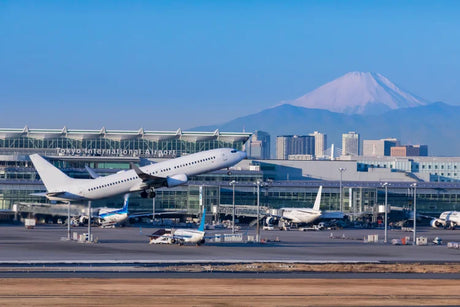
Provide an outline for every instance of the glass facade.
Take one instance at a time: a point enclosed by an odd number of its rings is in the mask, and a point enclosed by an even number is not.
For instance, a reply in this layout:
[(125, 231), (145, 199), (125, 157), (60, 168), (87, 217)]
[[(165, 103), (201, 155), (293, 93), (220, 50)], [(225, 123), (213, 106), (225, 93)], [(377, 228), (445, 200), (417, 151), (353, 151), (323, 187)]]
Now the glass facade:
[[(215, 148), (230, 147), (240, 150), (252, 134), (249, 133), (193, 132), (170, 132), (87, 130), (0, 129), (0, 209), (11, 209), (14, 203), (22, 202), (37, 203), (48, 203), (47, 198), (31, 195), (45, 190), (27, 155), (34, 153), (40, 153), (47, 156), (48, 160), (71, 176), (77, 178), (89, 178), (85, 165), (95, 169), (99, 175), (108, 175), (129, 167), (130, 162), (142, 164)], [(189, 184), (169, 189), (158, 189), (155, 204), (156, 210), (186, 210), (191, 214), (197, 214), (200, 209), (200, 185), (203, 192), (202, 203), (210, 213), (213, 206), (223, 204), (232, 204), (232, 188), (229, 183), (233, 180), (238, 182), (235, 188), (237, 205), (255, 205), (257, 200), (255, 181), (260, 180), (271, 181), (268, 187), (261, 188), (260, 201), (262, 206), (271, 208), (294, 207), (311, 207), (314, 202), (319, 184), (324, 186), (321, 205), (322, 210), (339, 210), (340, 199), (339, 182), (325, 180), (318, 178), (311, 180), (294, 180), (290, 173), (284, 174), (287, 170), (301, 174), (309, 172), (312, 165), (306, 165), (307, 171), (302, 170), (302, 163), (292, 162), (287, 166), (283, 166), (273, 159), (269, 161), (247, 161), (246, 166), (233, 170), (230, 176), (226, 170), (218, 171), (189, 178)], [(439, 158), (423, 157), (415, 159), (381, 160), (363, 159), (356, 164), (358, 172), (365, 172), (371, 167), (386, 168), (390, 171), (427, 172), (433, 176), (445, 174), (454, 178), (459, 175), (460, 162), (459, 158)], [(379, 183), (362, 181), (351, 186), (344, 180), (343, 185), (343, 204), (345, 213), (375, 212), (376, 206), (384, 203), (384, 195)], [(418, 211), (437, 213), (449, 210), (460, 210), (460, 188), (450, 186), (446, 188), (435, 187), (417, 190)], [(413, 197), (406, 189), (393, 187), (389, 191), (389, 205), (410, 209)], [(152, 199), (143, 199), (135, 192), (130, 199), (130, 208), (135, 211), (152, 210)], [(120, 207), (123, 200), (121, 196), (93, 202), (94, 207)], [(321, 165), (321, 172), (338, 172), (333, 160), (329, 165), (322, 161), (311, 161)]]

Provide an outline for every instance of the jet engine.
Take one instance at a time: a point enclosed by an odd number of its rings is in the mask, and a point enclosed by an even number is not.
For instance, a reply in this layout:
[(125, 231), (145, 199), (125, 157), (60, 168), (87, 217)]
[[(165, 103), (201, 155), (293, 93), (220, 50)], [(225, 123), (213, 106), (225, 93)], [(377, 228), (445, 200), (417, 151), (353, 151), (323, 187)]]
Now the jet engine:
[(445, 227), (445, 222), (442, 221), (438, 219), (433, 219), (432, 221), (431, 219), (430, 225), (435, 228), (441, 228)]
[(166, 182), (166, 186), (169, 187), (174, 187), (183, 184), (185, 184), (188, 180), (187, 176), (184, 174), (179, 174), (169, 177), (167, 177)]
[(275, 217), (271, 216), (267, 216), (265, 222), (267, 226), (271, 226), (275, 224)]

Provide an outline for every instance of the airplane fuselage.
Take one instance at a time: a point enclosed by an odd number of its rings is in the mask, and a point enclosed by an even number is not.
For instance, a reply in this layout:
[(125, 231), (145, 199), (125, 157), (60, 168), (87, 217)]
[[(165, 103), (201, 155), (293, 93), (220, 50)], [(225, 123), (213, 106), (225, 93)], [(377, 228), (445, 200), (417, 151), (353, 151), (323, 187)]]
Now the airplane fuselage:
[(204, 239), (205, 233), (204, 231), (201, 231), (193, 229), (179, 229), (175, 230), (174, 235), (176, 237), (182, 237), (183, 242), (186, 243), (191, 243), (195, 244), (200, 242)]
[(433, 219), (430, 223), (432, 227), (437, 228), (445, 228), (447, 227), (454, 228), (459, 225), (460, 225), (460, 212), (458, 211), (445, 211), (447, 212), (442, 212), (439, 218), (437, 218)]
[(128, 213), (124, 211), (120, 210), (116, 210), (114, 209), (110, 211), (110, 209), (106, 210), (99, 211), (99, 215), (98, 216), (101, 224), (117, 224), (119, 225), (125, 223), (128, 219)]
[(310, 208), (282, 208), (282, 218), (289, 220), (294, 223), (311, 223), (318, 219), (321, 215), (321, 211), (314, 210)]
[[(221, 148), (197, 153), (184, 156), (166, 161), (160, 162), (139, 168), (143, 175), (163, 179), (162, 186), (170, 187), (185, 184), (190, 176), (209, 172), (232, 166), (246, 157), (246, 153), (228, 148)], [(145, 190), (152, 187), (160, 187), (151, 184), (140, 178), (134, 169), (122, 171), (115, 174), (103, 177), (99, 177), (94, 179), (69, 179), (69, 182), (65, 182), (49, 191), (46, 196), (52, 200), (96, 200), (114, 196), (115, 195)]]
[(180, 244), (184, 243), (199, 244), (204, 243), (205, 232), (200, 230), (192, 229), (174, 229), (168, 230), (164, 234), (157, 236), (151, 236), (149, 244)]

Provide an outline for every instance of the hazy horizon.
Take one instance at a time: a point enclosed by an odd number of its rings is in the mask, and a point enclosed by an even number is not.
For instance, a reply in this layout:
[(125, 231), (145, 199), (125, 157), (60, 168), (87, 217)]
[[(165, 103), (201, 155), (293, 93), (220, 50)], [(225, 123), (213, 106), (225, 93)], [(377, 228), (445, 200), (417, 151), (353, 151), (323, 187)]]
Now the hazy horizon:
[(453, 1), (288, 1), (75, 1), (1, 1), (0, 7), (0, 104), (4, 115), (0, 123), (1, 128), (14, 127), (88, 129), (119, 129), (174, 130), (221, 123), (271, 107), (285, 100), (295, 99), (351, 71), (378, 72), (409, 92), (432, 102), (439, 101), (460, 106), (460, 94), (458, 83), (460, 36), (459, 2)]

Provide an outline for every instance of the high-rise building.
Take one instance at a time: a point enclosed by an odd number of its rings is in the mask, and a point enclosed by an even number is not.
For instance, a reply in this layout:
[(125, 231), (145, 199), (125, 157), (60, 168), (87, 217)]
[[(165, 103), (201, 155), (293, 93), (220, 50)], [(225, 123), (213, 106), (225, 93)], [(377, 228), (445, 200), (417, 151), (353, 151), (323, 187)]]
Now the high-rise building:
[(314, 137), (315, 145), (315, 155), (320, 158), (324, 157), (324, 153), (327, 148), (327, 135), (319, 132), (317, 131), (316, 130), (313, 134), (309, 134)]
[(414, 147), (419, 148), (419, 156), (428, 156), (428, 145), (414, 145)]
[(247, 152), (248, 158), (255, 159), (270, 159), (270, 135), (263, 131), (255, 131), (249, 139), (245, 145), (245, 151)]
[(409, 156), (428, 156), (428, 146), (426, 145), (405, 145), (401, 146), (396, 146), (391, 148), (391, 156), (398, 156), (402, 157)]
[(399, 146), (399, 141), (395, 138), (386, 138), (388, 139), (372, 140), (363, 140), (363, 151), (362, 149), (363, 156), (375, 156), (373, 157), (382, 156), (390, 156), (391, 154), (391, 148), (397, 146)]
[(343, 156), (350, 155), (354, 155), (358, 156), (360, 153), (360, 136), (358, 133), (354, 132), (350, 132), (348, 133), (342, 134), (342, 154)]
[(315, 155), (315, 140), (313, 136), (307, 135), (302, 136), (292, 135), (287, 135), (285, 136), (278, 136), (276, 146), (276, 158), (286, 160), (289, 155), (304, 155), (306, 154), (311, 155)]

